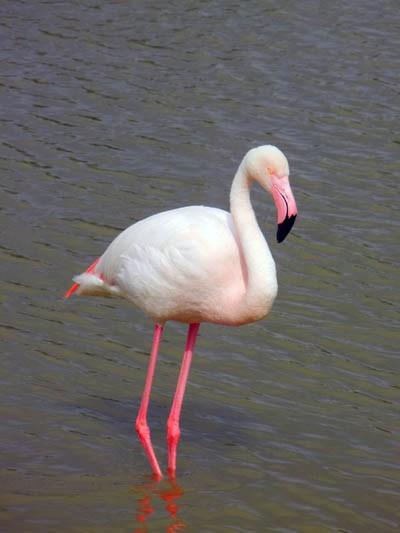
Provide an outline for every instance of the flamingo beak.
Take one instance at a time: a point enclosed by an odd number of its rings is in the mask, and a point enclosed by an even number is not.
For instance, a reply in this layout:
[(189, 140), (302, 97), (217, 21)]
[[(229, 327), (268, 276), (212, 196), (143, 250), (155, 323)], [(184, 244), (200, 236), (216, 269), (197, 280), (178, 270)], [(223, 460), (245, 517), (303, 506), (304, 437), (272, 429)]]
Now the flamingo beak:
[(277, 211), (277, 240), (279, 244), (284, 240), (290, 231), (295, 221), (297, 214), (297, 208), (295, 199), (291, 189), (288, 176), (278, 178), (272, 174), (271, 179), (271, 192)]

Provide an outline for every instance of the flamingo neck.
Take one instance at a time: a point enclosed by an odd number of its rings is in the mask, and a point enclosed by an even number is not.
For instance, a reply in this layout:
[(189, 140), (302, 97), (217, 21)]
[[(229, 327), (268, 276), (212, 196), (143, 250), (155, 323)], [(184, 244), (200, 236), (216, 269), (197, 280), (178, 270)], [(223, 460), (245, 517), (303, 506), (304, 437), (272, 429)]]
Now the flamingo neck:
[(271, 307), (277, 292), (277, 287), (275, 263), (267, 243), (259, 227), (250, 199), (250, 191), (253, 180), (242, 163), (239, 167), (232, 184), (230, 196), (230, 209), (238, 238), (244, 265), (244, 276), (246, 284), (246, 292), (243, 303), (247, 308), (252, 307), (257, 313), (257, 309), (264, 317)]

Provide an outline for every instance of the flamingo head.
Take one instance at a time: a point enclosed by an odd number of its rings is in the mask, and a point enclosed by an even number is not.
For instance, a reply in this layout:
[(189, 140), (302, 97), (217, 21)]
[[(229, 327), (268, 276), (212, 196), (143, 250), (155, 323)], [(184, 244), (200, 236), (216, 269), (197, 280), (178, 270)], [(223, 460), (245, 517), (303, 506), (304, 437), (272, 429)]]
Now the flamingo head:
[(296, 202), (289, 183), (289, 165), (285, 156), (277, 147), (270, 145), (255, 148), (249, 151), (245, 158), (245, 162), (249, 175), (254, 179), (259, 182), (261, 186), (271, 194), (275, 204), (277, 213), (277, 240), (279, 243), (283, 241), (290, 231), (295, 221), (297, 214), (297, 209)]

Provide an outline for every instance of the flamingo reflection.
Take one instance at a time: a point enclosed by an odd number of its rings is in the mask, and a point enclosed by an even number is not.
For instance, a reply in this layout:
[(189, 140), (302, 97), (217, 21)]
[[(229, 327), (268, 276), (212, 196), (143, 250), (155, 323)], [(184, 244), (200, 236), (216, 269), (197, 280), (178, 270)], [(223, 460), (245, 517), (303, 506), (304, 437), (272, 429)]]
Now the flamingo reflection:
[(173, 477), (161, 483), (155, 478), (135, 489), (142, 494), (137, 500), (138, 506), (136, 516), (136, 521), (138, 525), (133, 533), (148, 533), (148, 522), (151, 515), (155, 512), (155, 508), (153, 504), (154, 499), (158, 498), (163, 501), (170, 518), (170, 522), (166, 527), (166, 533), (174, 533), (186, 529), (186, 523), (178, 517), (179, 509), (178, 501), (184, 493), (182, 489)]

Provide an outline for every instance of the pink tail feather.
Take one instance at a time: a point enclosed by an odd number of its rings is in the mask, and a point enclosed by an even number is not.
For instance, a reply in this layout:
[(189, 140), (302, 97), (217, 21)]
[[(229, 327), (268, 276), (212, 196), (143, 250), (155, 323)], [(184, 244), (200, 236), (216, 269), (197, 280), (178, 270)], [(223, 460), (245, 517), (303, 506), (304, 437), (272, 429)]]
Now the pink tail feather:
[[(64, 298), (68, 298), (79, 288), (79, 284), (78, 283), (74, 283), (66, 293), (65, 292)], [(88, 268), (86, 271), (87, 273), (91, 273), (95, 268), (100, 258), (97, 258)]]

